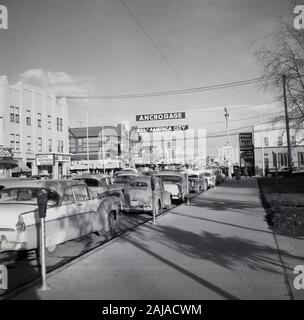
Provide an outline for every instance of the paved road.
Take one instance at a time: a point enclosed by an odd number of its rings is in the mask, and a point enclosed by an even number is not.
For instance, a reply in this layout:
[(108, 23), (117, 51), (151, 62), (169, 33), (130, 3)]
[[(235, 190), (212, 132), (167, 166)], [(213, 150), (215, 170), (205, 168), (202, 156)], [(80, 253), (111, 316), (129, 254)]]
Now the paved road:
[[(278, 253), (278, 247), (273, 234), (268, 228), (264, 218), (265, 214), (260, 202), (257, 185), (255, 179), (247, 179), (238, 184), (234, 181), (228, 182), (192, 200), (190, 206), (183, 205), (173, 209), (170, 213), (158, 218), (157, 225), (148, 223), (113, 240), (83, 259), (52, 275), (48, 280), (52, 290), (38, 293), (34, 287), (18, 295), (16, 299), (221, 299), (280, 299), (303, 298), (303, 292), (292, 292), (292, 264), (302, 261), (299, 243), (304, 240), (297, 240), (297, 256), (291, 247)], [(279, 240), (286, 245), (284, 238)], [(283, 266), (282, 261), (286, 264), (287, 269)], [(290, 277), (288, 282), (286, 274)]]

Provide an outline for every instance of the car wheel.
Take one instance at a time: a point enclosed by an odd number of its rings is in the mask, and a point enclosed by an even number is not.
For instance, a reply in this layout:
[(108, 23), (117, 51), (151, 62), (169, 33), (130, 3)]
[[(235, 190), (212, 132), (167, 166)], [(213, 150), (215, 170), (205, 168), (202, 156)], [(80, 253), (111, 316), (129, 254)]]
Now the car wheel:
[(109, 230), (104, 230), (104, 229), (94, 232), (98, 235), (101, 236), (105, 236), (107, 239), (115, 234), (114, 227), (115, 229), (115, 213), (116, 212), (112, 211), (108, 214), (108, 220)]

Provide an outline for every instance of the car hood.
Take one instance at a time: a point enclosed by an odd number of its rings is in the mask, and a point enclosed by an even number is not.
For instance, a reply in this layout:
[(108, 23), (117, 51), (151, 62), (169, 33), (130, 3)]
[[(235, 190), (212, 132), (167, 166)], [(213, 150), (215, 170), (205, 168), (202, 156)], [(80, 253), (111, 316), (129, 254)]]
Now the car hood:
[(0, 227), (6, 227), (15, 228), (17, 221), (18, 223), (18, 218), (20, 214), (34, 211), (37, 209), (37, 205), (31, 205), (25, 204), (27, 205), (21, 204), (4, 204), (0, 203)]

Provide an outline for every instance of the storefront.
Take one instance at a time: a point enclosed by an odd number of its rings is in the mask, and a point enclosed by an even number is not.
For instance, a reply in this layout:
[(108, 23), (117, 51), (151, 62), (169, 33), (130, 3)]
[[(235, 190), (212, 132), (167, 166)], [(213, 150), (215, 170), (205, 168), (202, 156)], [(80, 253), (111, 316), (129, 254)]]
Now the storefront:
[(12, 169), (18, 166), (18, 161), (13, 158), (12, 149), (10, 148), (0, 147), (0, 178), (11, 177), (12, 175)]
[(36, 157), (36, 164), (38, 168), (38, 174), (48, 174), (54, 179), (58, 179), (63, 176), (68, 174), (67, 169), (68, 171), (68, 166), (71, 160), (70, 154), (61, 154), (49, 153), (47, 154), (37, 154)]

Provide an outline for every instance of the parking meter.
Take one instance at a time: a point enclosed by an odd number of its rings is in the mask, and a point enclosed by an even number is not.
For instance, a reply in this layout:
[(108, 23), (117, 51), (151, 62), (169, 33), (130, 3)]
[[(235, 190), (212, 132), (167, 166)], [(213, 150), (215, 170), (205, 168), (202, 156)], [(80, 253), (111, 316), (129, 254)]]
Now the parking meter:
[(48, 192), (44, 189), (40, 189), (37, 194), (37, 201), (39, 212), (39, 217), (41, 218), (45, 218), (46, 216), (47, 203), (48, 197)]
[(49, 289), (49, 287), (46, 280), (46, 270), (45, 251), (46, 247), (45, 234), (45, 222), (47, 206), (48, 194), (47, 190), (46, 190), (42, 188), (38, 191), (37, 196), (37, 201), (40, 220), (40, 253), (41, 263), (40, 261), (41, 267), (41, 275), (42, 283), (40, 288), (38, 289), (44, 291)]

